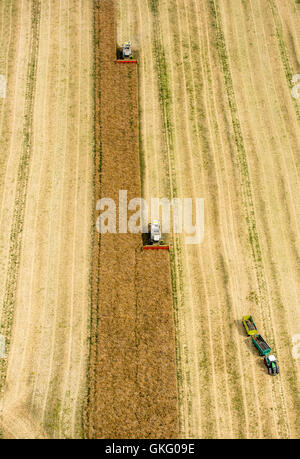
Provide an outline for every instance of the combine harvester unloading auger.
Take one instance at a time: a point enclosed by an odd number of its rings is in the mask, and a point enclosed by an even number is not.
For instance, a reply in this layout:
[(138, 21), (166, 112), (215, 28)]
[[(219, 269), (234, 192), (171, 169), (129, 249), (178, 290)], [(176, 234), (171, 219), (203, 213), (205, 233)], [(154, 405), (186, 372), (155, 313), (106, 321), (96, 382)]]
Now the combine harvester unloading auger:
[(139, 62), (135, 59), (133, 59), (133, 55), (130, 41), (126, 42), (122, 45), (122, 51), (118, 54), (121, 54), (121, 58), (116, 61), (117, 63), (130, 64), (136, 64)]
[(160, 225), (160, 221), (158, 220), (153, 220), (151, 224), (150, 225), (150, 230), (148, 234), (148, 240), (149, 240), (148, 244), (147, 244), (143, 246), (143, 250), (169, 250), (169, 245), (165, 244), (162, 238), (162, 235)]

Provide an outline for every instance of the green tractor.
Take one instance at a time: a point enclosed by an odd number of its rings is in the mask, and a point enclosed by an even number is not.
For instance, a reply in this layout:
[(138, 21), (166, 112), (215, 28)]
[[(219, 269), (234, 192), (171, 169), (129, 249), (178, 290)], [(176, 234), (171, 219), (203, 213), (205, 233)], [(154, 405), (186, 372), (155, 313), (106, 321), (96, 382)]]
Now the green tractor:
[(273, 355), (269, 355), (264, 357), (264, 363), (266, 366), (269, 374), (271, 375), (275, 375), (279, 373), (279, 366), (278, 366), (276, 357)]

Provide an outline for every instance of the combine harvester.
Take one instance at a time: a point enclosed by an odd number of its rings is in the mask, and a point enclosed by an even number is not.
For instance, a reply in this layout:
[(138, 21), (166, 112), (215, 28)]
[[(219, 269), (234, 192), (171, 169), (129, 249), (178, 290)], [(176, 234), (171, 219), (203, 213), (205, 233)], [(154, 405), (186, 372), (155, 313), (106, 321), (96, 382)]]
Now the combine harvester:
[(244, 326), (248, 336), (251, 336), (252, 342), (259, 352), (261, 356), (264, 356), (264, 362), (270, 375), (275, 375), (279, 373), (279, 368), (276, 357), (274, 355), (270, 355), (271, 348), (268, 344), (258, 332), (256, 325), (252, 316), (248, 315), (242, 318), (242, 322)]
[(133, 55), (130, 41), (123, 43), (122, 48), (121, 59), (117, 59), (117, 63), (118, 63), (127, 64), (125, 63), (133, 64), (137, 64), (138, 62), (137, 60), (133, 59)]
[(165, 244), (162, 238), (161, 230), (160, 225), (160, 221), (158, 220), (153, 220), (153, 221), (150, 225), (150, 231), (148, 235), (149, 241), (149, 243), (143, 246), (144, 251), (145, 250), (169, 250), (169, 245)]

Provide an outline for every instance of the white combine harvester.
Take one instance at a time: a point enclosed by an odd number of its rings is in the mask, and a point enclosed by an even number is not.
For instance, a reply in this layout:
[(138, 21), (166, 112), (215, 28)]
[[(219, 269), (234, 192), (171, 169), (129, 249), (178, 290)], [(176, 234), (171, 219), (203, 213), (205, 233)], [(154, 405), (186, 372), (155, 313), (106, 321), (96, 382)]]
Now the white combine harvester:
[(127, 42), (123, 43), (122, 48), (117, 48), (117, 58), (116, 62), (122, 64), (137, 64), (138, 62), (136, 58), (134, 58), (130, 40), (129, 42), (128, 40)]
[(131, 42), (129, 41), (127, 42), (125, 42), (122, 46), (122, 57), (124, 60), (131, 59), (132, 59), (132, 55)]
[(165, 250), (169, 250), (169, 245), (165, 244), (162, 238), (161, 228), (160, 221), (155, 219), (151, 222), (150, 226), (150, 230), (148, 234), (148, 240), (149, 242), (145, 245), (143, 247), (144, 250), (158, 250), (160, 249)]

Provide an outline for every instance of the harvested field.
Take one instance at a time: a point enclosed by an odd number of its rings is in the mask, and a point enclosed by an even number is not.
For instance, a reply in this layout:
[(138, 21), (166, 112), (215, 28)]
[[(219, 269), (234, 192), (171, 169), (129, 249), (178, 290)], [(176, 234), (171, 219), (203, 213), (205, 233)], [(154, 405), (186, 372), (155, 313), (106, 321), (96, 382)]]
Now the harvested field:
[[(300, 161), (300, 98), (292, 98), (293, 76), (300, 73), (300, 4), (294, 0), (1, 0), (0, 11), (0, 437), (9, 438), (261, 438), (300, 438), (300, 231), (299, 227)], [(99, 214), (95, 204), (100, 197), (118, 198), (121, 189), (128, 190), (127, 200), (136, 197), (199, 197), (205, 199), (205, 239), (200, 246), (187, 246), (183, 235), (170, 235), (172, 251), (142, 251), (142, 237), (137, 234), (97, 234), (95, 223)], [(279, 360), (280, 375), (269, 377), (260, 357), (242, 328), (241, 317), (252, 313), (259, 331)], [(140, 65), (115, 64), (116, 50), (115, 34), (119, 45), (130, 39)], [(114, 21), (114, 5), (117, 9), (117, 30)]]
[[(300, 438), (300, 366), (299, 351), (300, 315), (299, 304), (300, 274), (299, 267), (300, 245), (299, 221), (300, 163), (299, 101), (291, 97), (291, 76), (299, 73), (300, 7), (294, 0), (248, 0), (204, 0), (118, 0), (117, 40), (119, 44), (129, 39), (139, 51), (141, 145), (143, 193), (146, 198), (169, 196), (205, 198), (205, 240), (200, 246), (185, 246), (183, 237), (173, 236), (174, 253), (171, 262), (173, 289), (179, 398), (180, 433), (182, 437), (253, 438)], [(269, 377), (258, 354), (245, 334), (241, 324), (242, 315), (253, 314), (259, 331), (271, 346), (278, 359), (281, 371), (278, 377)]]
[[(142, 238), (140, 234), (100, 234), (94, 233), (92, 300), (93, 309), (92, 320), (92, 342), (90, 372), (90, 387), (88, 413), (86, 421), (86, 437), (93, 438), (169, 438), (178, 436), (177, 395), (175, 359), (173, 314), (168, 253), (142, 254)], [(116, 63), (116, 52), (114, 10), (114, 2), (110, 0), (95, 1), (96, 95), (96, 130), (99, 134), (100, 141), (97, 145), (95, 160), (95, 198), (111, 198), (118, 202), (120, 190), (128, 190), (128, 201), (141, 195), (138, 131), (138, 77), (136, 65), (120, 65)]]
[(0, 100), (1, 158), (0, 169), (1, 221), (0, 236), (0, 333), (5, 336), (7, 358), (0, 360), (0, 434), (6, 438), (71, 438), (82, 437), (82, 413), (87, 391), (87, 367), (90, 305), (89, 286), (93, 190), (92, 186), (93, 166), (93, 90), (92, 10), (90, 2), (73, 0), (9, 0), (0, 2), (0, 73), (6, 77), (6, 97)]

